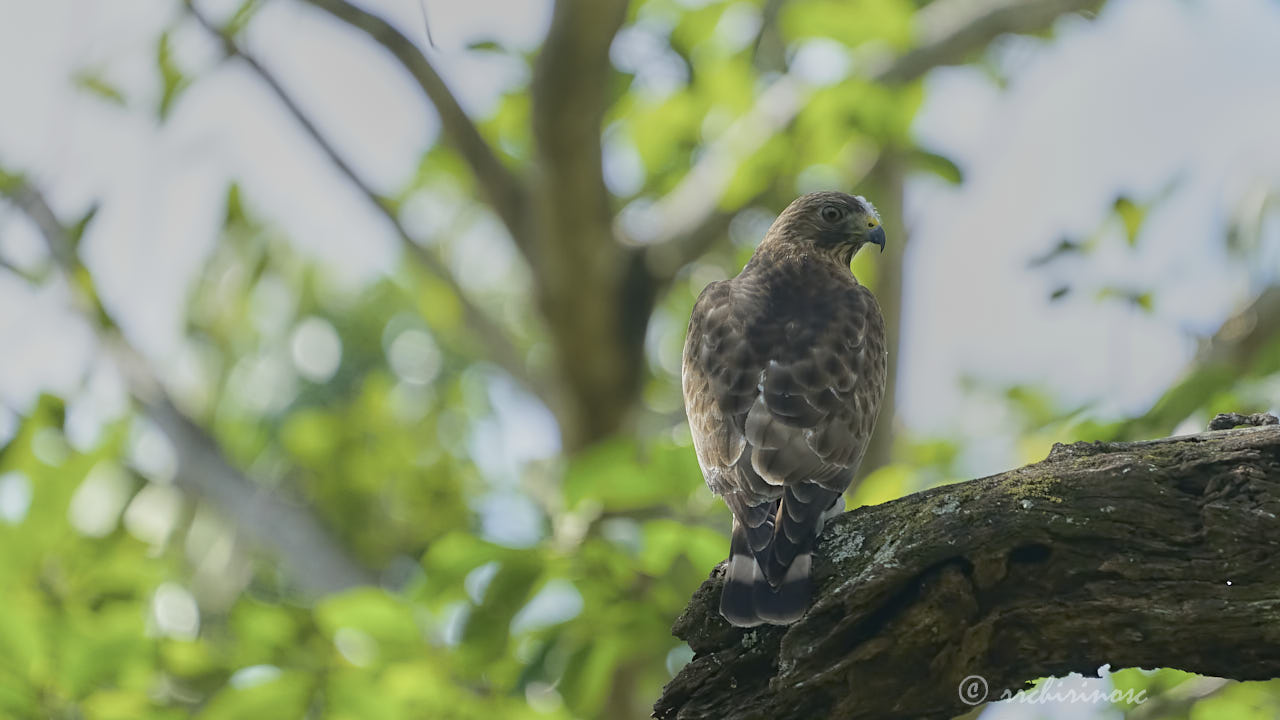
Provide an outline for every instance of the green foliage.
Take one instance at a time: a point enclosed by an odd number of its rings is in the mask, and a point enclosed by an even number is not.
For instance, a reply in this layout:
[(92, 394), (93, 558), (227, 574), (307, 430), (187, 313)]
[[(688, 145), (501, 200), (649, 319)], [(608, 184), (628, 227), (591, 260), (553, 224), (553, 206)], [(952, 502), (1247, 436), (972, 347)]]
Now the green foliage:
[(174, 104), (181, 94), (190, 84), (191, 80), (178, 66), (171, 47), (171, 36), (169, 32), (163, 32), (157, 42), (155, 60), (161, 83), (161, 94), (156, 111), (160, 121), (166, 119)]
[(242, 0), (242, 1), (223, 27), (223, 31), (228, 35), (234, 37), (246, 26), (263, 4), (260, 0)]
[(697, 486), (700, 474), (688, 447), (655, 444), (642, 450), (631, 441), (621, 438), (600, 444), (575, 457), (565, 472), (563, 483), (565, 500), (569, 508), (575, 508), (585, 501), (591, 501), (607, 512), (634, 510), (661, 505)]
[(785, 33), (795, 37), (822, 37), (834, 39), (852, 47), (865, 43), (884, 43), (897, 48), (907, 47), (912, 40), (914, 7), (908, 0), (858, 0), (854, 2), (843, 2), (839, 0), (808, 0), (807, 2), (787, 3), (782, 14), (782, 26)]
[(1126, 238), (1130, 246), (1136, 245), (1138, 235), (1146, 216), (1148, 208), (1141, 207), (1131, 199), (1125, 196), (1118, 196), (1114, 203), (1114, 211), (1123, 225)]
[(127, 101), (123, 93), (99, 73), (91, 70), (86, 70), (76, 74), (72, 79), (73, 85), (78, 88), (111, 104), (124, 107)]
[[(0, 714), (10, 717), (58, 717), (79, 705), (101, 717), (120, 717), (127, 711), (153, 707), (147, 691), (151, 678), (152, 644), (146, 633), (150, 590), (175, 568), (171, 562), (145, 561), (145, 546), (118, 528), (118, 507), (113, 514), (106, 497), (86, 498), (86, 487), (116, 462), (126, 436), (121, 426), (108, 429), (99, 445), (86, 452), (70, 451), (62, 434), (64, 409), (60, 401), (46, 395), (37, 403), (0, 454), (0, 476), (28, 487), (30, 500), (20, 519), (0, 522), (0, 586), (6, 587), (6, 609), (0, 616)], [(75, 519), (92, 524), (101, 540), (76, 531), (70, 523)], [(100, 514), (90, 521), (85, 514)]]
[(910, 158), (914, 168), (934, 174), (949, 183), (957, 185), (963, 183), (963, 171), (955, 162), (945, 156), (922, 149), (914, 149), (911, 153)]

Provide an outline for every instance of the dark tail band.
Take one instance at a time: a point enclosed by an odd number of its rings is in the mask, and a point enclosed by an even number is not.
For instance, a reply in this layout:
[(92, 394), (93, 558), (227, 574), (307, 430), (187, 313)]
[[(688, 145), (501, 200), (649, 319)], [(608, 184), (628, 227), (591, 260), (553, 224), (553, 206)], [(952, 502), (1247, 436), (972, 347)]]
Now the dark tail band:
[(721, 598), (720, 612), (733, 626), (752, 627), (765, 623), (784, 625), (797, 621), (807, 610), (811, 594), (811, 554), (807, 551), (796, 554), (780, 583), (775, 587), (768, 582), (751, 548), (746, 528), (735, 519), (731, 547), (731, 553)]

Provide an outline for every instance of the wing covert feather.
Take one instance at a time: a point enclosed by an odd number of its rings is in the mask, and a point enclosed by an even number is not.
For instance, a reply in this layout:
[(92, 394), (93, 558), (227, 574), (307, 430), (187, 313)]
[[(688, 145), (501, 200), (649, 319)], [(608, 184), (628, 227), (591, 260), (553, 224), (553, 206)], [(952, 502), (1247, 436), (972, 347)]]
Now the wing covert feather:
[(778, 318), (778, 306), (768, 293), (740, 278), (710, 284), (695, 303), (683, 357), (683, 389), (697, 456), (709, 487), (724, 498), (741, 522), (770, 582), (779, 581), (795, 558), (807, 551), (826, 513), (852, 481), (873, 429), (887, 371), (883, 322), (873, 296), (859, 285), (843, 288), (820, 306), (824, 313), (802, 312)]

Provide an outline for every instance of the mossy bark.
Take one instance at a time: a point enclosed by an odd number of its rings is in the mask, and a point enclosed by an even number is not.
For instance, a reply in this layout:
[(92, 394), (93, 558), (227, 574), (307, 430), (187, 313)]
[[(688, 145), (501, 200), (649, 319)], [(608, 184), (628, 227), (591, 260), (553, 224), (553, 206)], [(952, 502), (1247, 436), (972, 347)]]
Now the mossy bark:
[(673, 630), (693, 648), (696, 658), (671, 681), (655, 707), (655, 717), (669, 719), (949, 718), (970, 709), (958, 692), (964, 677), (982, 676), (990, 700), (1043, 676), (1094, 675), (1100, 667), (1171, 667), (1240, 680), (1280, 678), (1280, 436), (1280, 426), (1271, 425), (1143, 442), (1057, 445), (1045, 461), (994, 476), (929, 490), (879, 506), (856, 509), (830, 523), (818, 546), (815, 604), (795, 625), (744, 630), (729, 626), (716, 612), (723, 565), (700, 587)]

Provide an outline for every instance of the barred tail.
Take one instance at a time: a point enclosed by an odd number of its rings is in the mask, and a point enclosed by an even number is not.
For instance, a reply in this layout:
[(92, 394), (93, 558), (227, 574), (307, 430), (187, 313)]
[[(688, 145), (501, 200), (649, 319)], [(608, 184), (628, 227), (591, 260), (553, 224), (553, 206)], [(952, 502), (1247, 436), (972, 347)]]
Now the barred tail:
[(814, 484), (806, 483), (786, 487), (781, 500), (759, 506), (735, 508), (730, 560), (721, 600), (721, 613), (732, 625), (750, 627), (764, 623), (783, 625), (794, 623), (802, 617), (808, 608), (812, 592), (811, 574), (813, 545), (826, 520), (843, 511), (843, 499), (839, 493)]
[(797, 621), (807, 610), (811, 593), (810, 571), (812, 558), (809, 552), (796, 555), (781, 582), (775, 587), (768, 582), (751, 548), (746, 527), (735, 519), (731, 544), (731, 554), (721, 600), (720, 612), (730, 624), (741, 627), (751, 627), (766, 623), (786, 625)]
[(755, 586), (753, 596), (757, 616), (766, 622), (779, 625), (787, 625), (798, 621), (806, 612), (810, 603), (812, 589), (811, 578), (811, 552), (805, 551), (795, 557), (782, 580), (776, 588), (763, 580)]
[(741, 627), (752, 627), (760, 624), (764, 621), (756, 614), (753, 589), (757, 583), (767, 584), (751, 550), (745, 527), (735, 517), (733, 525), (730, 556), (721, 597), (720, 612), (730, 624)]

